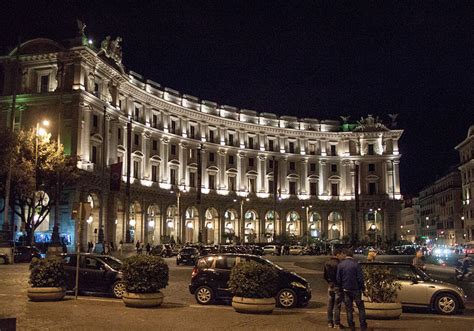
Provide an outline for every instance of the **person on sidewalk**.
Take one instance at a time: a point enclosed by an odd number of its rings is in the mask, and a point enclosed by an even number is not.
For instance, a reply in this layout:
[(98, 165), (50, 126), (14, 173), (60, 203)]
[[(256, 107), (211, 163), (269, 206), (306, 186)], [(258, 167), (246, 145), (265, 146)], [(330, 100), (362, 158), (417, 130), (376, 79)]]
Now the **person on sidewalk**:
[(150, 255), (151, 247), (149, 243), (147, 243), (146, 248), (146, 254), (149, 255)]
[(362, 269), (358, 262), (353, 259), (353, 251), (350, 249), (344, 249), (343, 253), (346, 257), (337, 265), (336, 286), (342, 289), (346, 311), (348, 324), (351, 330), (355, 330), (355, 323), (353, 319), (353, 304), (355, 303), (359, 312), (359, 319), (361, 330), (367, 330), (366, 316), (364, 303), (362, 300), (362, 294), (365, 290), (364, 278), (363, 276)]
[(412, 262), (413, 266), (414, 266), (424, 271), (426, 270), (426, 267), (424, 259), (423, 253), (421, 250), (417, 250), (416, 253), (415, 257), (414, 257)]
[(137, 254), (140, 254), (140, 246), (141, 248), (140, 242), (138, 239), (136, 243), (135, 247), (136, 245), (136, 250)]
[(118, 246), (118, 251), (121, 258), (123, 251), (123, 242), (121, 239)]
[(343, 329), (345, 328), (340, 322), (340, 313), (341, 305), (343, 298), (340, 288), (336, 286), (337, 267), (339, 263), (344, 257), (342, 253), (341, 249), (336, 249), (333, 256), (325, 263), (324, 268), (324, 278), (328, 284), (328, 302), (327, 313), (328, 327), (331, 328)]

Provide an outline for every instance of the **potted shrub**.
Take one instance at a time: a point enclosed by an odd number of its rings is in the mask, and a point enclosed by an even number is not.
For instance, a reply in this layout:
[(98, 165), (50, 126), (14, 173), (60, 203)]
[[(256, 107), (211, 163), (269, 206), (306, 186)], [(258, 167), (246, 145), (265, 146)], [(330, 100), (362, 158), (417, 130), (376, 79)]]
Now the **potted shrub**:
[(252, 261), (240, 263), (232, 268), (228, 285), (233, 294), (232, 305), (237, 312), (244, 313), (271, 313), (275, 307), (275, 297), (278, 285), (278, 275), (275, 269), (268, 265), (263, 265)]
[(157, 307), (161, 305), (164, 297), (160, 290), (164, 288), (168, 285), (169, 275), (169, 268), (165, 261), (160, 256), (144, 255), (137, 255), (125, 259), (122, 267), (123, 277), (123, 281), (125, 285), (125, 291), (122, 298), (126, 306), (133, 307)]
[(380, 319), (394, 319), (399, 318), (402, 312), (402, 303), (396, 302), (397, 296), (397, 291), (401, 288), (401, 284), (397, 280), (396, 276), (391, 273), (390, 266), (364, 266), (363, 269), (366, 291), (364, 301), (367, 318)]
[(66, 294), (66, 290), (65, 286), (66, 282), (66, 274), (64, 270), (62, 262), (58, 259), (52, 258), (41, 259), (33, 258), (30, 267), (30, 278), (29, 282), (30, 286), (27, 291), (27, 295), (31, 301), (53, 301), (62, 300)]

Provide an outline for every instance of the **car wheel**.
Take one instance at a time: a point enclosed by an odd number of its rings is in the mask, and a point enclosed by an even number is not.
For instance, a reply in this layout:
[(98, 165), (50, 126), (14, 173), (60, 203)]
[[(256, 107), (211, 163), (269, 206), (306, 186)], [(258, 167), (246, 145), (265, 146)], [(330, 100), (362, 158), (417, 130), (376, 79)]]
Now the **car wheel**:
[(283, 289), (278, 293), (277, 297), (277, 301), (276, 299), (278, 305), (283, 308), (292, 308), (296, 306), (297, 302), (297, 296), (295, 292), (293, 290), (289, 289)]
[(120, 299), (123, 295), (126, 290), (125, 287), (125, 283), (121, 281), (116, 281), (112, 286), (112, 295), (116, 298)]
[(458, 308), (458, 303), (457, 298), (453, 295), (449, 293), (440, 293), (436, 298), (434, 303), (434, 307), (439, 314), (448, 315), (454, 314), (457, 312)]
[(211, 304), (214, 300), (214, 295), (212, 289), (206, 286), (201, 286), (196, 290), (195, 295), (196, 300), (199, 304), (206, 305)]

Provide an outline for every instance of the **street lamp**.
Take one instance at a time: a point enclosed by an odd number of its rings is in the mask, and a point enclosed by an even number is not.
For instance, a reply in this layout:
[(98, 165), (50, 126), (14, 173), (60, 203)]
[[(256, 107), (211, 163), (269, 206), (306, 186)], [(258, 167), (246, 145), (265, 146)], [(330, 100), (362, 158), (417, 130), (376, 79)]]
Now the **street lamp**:
[(306, 205), (308, 206), (304, 206), (301, 208), (305, 209), (306, 215), (306, 222), (307, 226), (306, 233), (306, 245), (309, 246), (309, 238), (311, 229), (310, 228), (310, 217), (309, 213), (311, 208), (312, 208), (312, 205)]

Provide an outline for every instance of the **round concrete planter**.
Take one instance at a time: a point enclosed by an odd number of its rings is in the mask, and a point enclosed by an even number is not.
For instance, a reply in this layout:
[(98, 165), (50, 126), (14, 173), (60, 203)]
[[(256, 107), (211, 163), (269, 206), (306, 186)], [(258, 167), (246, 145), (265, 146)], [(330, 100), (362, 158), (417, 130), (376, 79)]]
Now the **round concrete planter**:
[(27, 295), (30, 301), (58, 301), (63, 299), (66, 293), (66, 289), (61, 287), (30, 287), (27, 291)]
[(122, 299), (127, 307), (142, 308), (159, 307), (163, 302), (164, 296), (161, 292), (153, 293), (134, 293), (124, 292)]
[(382, 303), (364, 302), (366, 314), (367, 319), (397, 319), (401, 316), (402, 312), (402, 307), (401, 303)]
[(232, 300), (232, 305), (235, 310), (240, 313), (259, 314), (268, 314), (272, 313), (272, 312), (275, 307), (275, 298), (247, 298), (234, 296)]

